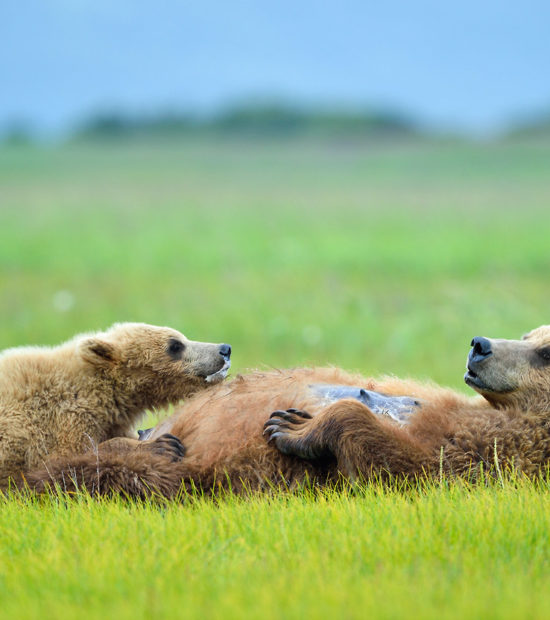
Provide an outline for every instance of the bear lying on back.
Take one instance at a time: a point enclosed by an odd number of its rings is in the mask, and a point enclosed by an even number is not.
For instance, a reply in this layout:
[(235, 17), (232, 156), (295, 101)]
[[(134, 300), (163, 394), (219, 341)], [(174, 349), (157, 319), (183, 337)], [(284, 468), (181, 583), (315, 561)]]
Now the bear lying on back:
[(94, 493), (145, 497), (153, 493), (174, 498), (182, 486), (187, 489), (202, 488), (206, 493), (226, 485), (233, 490), (270, 488), (282, 482), (286, 488), (307, 480), (322, 483), (341, 479), (432, 476), (438, 478), (442, 473), (468, 477), (511, 469), (533, 477), (550, 468), (550, 326), (542, 326), (519, 340), (473, 338), (465, 381), (485, 398), (471, 398), (436, 386), (390, 378), (378, 380), (345, 373), (337, 369), (294, 369), (250, 374), (191, 398), (148, 434), (152, 440), (169, 432), (183, 442), (187, 450), (184, 460), (155, 460), (135, 449), (114, 451), (96, 459), (84, 454), (48, 463), (48, 468), (27, 475), (28, 487), (41, 492), (52, 483), (63, 484), (66, 491), (84, 487)]
[[(38, 466), (50, 455), (63, 456), (88, 451), (98, 443), (117, 437), (128, 436), (138, 418), (145, 410), (166, 406), (223, 379), (229, 367), (230, 346), (189, 341), (178, 331), (168, 328), (136, 323), (115, 324), (106, 332), (79, 336), (57, 347), (23, 347), (6, 350), (0, 356), (0, 483), (4, 483), (12, 476)], [(160, 447), (153, 442), (143, 442), (152, 447), (153, 453)]]

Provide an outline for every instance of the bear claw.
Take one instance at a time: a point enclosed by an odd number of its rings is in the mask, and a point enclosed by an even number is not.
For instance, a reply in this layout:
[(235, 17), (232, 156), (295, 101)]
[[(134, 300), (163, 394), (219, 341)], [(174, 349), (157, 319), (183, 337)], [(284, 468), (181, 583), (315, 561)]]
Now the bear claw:
[(151, 446), (154, 452), (170, 458), (173, 463), (180, 460), (185, 456), (186, 452), (185, 446), (181, 442), (178, 437), (170, 434), (165, 434), (154, 440)]
[(286, 410), (276, 410), (270, 415), (270, 419), (276, 417), (283, 418), (283, 419), (292, 421), (295, 423), (301, 423), (305, 419), (311, 419), (312, 417), (310, 413), (297, 409), (291, 408)]

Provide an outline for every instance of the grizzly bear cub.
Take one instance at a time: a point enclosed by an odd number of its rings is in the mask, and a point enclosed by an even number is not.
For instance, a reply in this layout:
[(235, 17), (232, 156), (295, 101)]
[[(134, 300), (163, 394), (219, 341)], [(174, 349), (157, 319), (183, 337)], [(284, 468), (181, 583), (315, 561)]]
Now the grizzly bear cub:
[(520, 340), (473, 338), (467, 364), (466, 383), (484, 397), (471, 398), (437, 386), (392, 378), (373, 379), (349, 374), (334, 368), (297, 369), (251, 373), (189, 399), (173, 415), (147, 434), (149, 441), (170, 432), (183, 442), (187, 451), (184, 459), (172, 462), (142, 455), (135, 448), (103, 455), (96, 461), (85, 455), (50, 463), (49, 469), (31, 473), (27, 479), (30, 487), (40, 491), (52, 482), (62, 484), (68, 491), (81, 486), (100, 494), (120, 493), (140, 498), (155, 492), (172, 498), (182, 486), (188, 489), (199, 487), (209, 492), (221, 485), (230, 486), (232, 490), (269, 488), (281, 482), (286, 488), (308, 479), (322, 484), (343, 477), (350, 479), (452, 475), (473, 476), (482, 471), (511, 469), (534, 476), (550, 465), (550, 326), (542, 326)]
[[(5, 484), (9, 477), (38, 466), (50, 455), (67, 456), (89, 450), (99, 443), (114, 438), (128, 436), (139, 416), (147, 409), (156, 409), (178, 401), (223, 379), (230, 365), (230, 346), (190, 341), (178, 331), (168, 328), (136, 323), (120, 323), (103, 333), (80, 335), (57, 347), (22, 347), (7, 350), (0, 354), (0, 482)], [(181, 456), (182, 450), (177, 440), (165, 437), (144, 443), (141, 452), (170, 452), (174, 458)], [(119, 449), (125, 441), (138, 445), (137, 440), (127, 439), (106, 447), (105, 451)]]

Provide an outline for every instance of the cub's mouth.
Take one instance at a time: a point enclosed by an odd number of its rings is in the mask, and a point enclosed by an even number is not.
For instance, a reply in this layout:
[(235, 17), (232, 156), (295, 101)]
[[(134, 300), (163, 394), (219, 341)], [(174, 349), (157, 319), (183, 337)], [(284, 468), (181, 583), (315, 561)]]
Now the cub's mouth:
[(205, 381), (212, 384), (219, 383), (225, 379), (231, 366), (231, 362), (230, 359), (225, 359), (222, 367), (217, 371), (205, 377)]

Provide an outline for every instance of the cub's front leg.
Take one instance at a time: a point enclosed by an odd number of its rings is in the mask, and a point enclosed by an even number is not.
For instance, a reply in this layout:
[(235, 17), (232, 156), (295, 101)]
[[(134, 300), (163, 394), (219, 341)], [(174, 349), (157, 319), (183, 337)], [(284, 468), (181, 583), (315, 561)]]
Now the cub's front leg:
[(116, 454), (120, 455), (132, 452), (145, 455), (151, 454), (165, 457), (173, 462), (180, 461), (185, 455), (186, 451), (184, 446), (176, 436), (169, 434), (165, 434), (153, 440), (140, 440), (132, 438), (118, 437), (105, 441), (98, 445), (97, 450), (99, 457)]
[(394, 475), (414, 476), (426, 472), (433, 466), (428, 452), (403, 429), (382, 421), (363, 404), (353, 399), (346, 399), (330, 405), (314, 417), (294, 409), (274, 412), (266, 423), (264, 431), (269, 441), (273, 441), (278, 449), (285, 454), (293, 455), (306, 459), (316, 459), (332, 456), (336, 457), (338, 471), (351, 478), (360, 477), (368, 477), (373, 474), (388, 473)]

